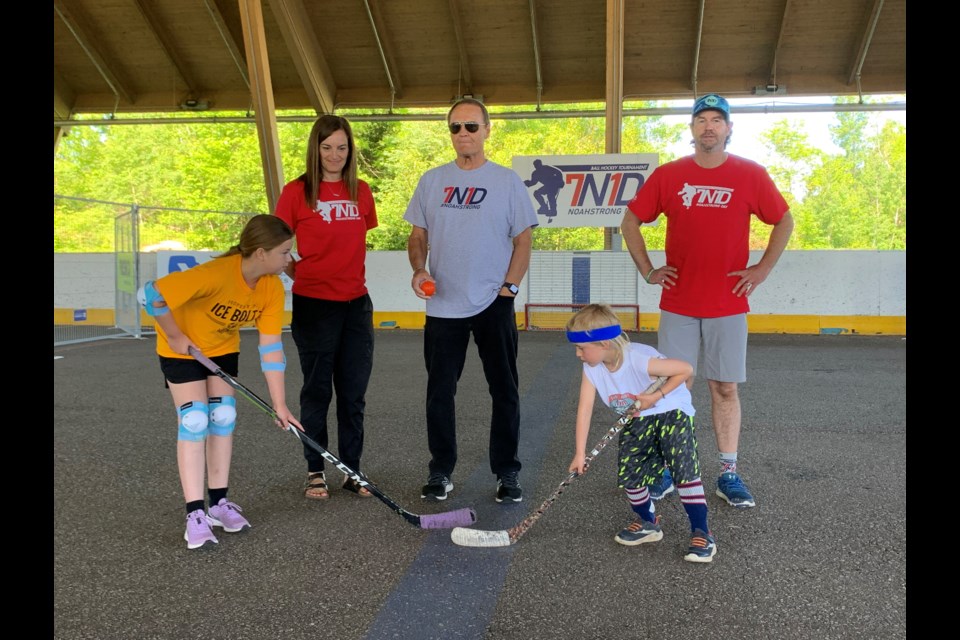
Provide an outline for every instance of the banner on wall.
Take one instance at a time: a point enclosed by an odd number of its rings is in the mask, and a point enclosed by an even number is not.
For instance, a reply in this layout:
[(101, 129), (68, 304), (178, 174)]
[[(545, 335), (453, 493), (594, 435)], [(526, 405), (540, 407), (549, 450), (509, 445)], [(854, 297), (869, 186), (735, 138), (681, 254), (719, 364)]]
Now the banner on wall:
[(523, 179), (542, 228), (559, 227), (619, 227), (627, 205), (658, 164), (658, 153), (641, 154), (610, 154), (513, 156), (512, 169)]

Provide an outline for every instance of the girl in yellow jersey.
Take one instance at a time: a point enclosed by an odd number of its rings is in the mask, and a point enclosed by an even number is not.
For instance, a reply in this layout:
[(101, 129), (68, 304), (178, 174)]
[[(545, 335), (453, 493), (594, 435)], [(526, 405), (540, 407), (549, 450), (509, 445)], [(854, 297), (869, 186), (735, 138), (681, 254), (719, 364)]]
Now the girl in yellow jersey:
[[(185, 538), (189, 550), (218, 544), (211, 527), (220, 527), (227, 532), (241, 532), (251, 527), (238, 505), (226, 498), (237, 407), (232, 388), (188, 354), (192, 346), (210, 358), (228, 375), (238, 376), (240, 327), (254, 325), (258, 328), (260, 359), (273, 407), (285, 428), (290, 424), (302, 428), (286, 405), (284, 383), (285, 360), (281, 340), (284, 306), (284, 290), (279, 275), (291, 260), (293, 233), (287, 224), (273, 215), (256, 215), (245, 225), (238, 244), (214, 259), (184, 271), (172, 273), (143, 285), (141, 301), (156, 323), (160, 366), (178, 413), (177, 463), (187, 511)], [(209, 510), (204, 511), (204, 476), (208, 486)]]

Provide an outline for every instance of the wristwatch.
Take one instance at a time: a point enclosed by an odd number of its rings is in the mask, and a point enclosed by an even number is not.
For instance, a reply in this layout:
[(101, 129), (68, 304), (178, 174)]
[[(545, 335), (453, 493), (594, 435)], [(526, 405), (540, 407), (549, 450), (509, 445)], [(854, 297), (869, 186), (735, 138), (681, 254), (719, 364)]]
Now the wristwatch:
[(513, 295), (517, 295), (519, 292), (519, 287), (515, 284), (508, 282), (504, 282), (500, 288), (507, 288)]

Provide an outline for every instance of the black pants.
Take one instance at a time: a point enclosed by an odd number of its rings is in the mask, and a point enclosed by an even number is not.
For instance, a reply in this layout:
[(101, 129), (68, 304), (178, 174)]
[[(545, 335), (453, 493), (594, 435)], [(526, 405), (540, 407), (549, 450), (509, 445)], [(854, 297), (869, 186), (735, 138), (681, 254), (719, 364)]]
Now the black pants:
[(455, 395), (464, 365), (471, 332), (477, 346), (492, 402), (489, 442), (490, 470), (496, 474), (520, 470), (521, 464), (517, 456), (520, 418), (517, 360), (518, 340), (513, 298), (499, 295), (489, 306), (477, 315), (466, 318), (442, 318), (427, 316), (424, 335), (424, 357), (428, 376), (427, 399), (427, 423), (428, 445), (432, 458), (429, 465), (429, 471), (452, 475), (457, 459)]
[[(355, 470), (359, 470), (363, 446), (365, 395), (372, 369), (374, 340), (372, 302), (368, 294), (347, 302), (317, 299), (293, 294), (291, 330), (298, 352), (304, 381), (300, 396), (301, 422), (308, 436), (328, 450), (327, 413), (335, 389), (338, 433), (338, 456), (343, 463)], [(305, 445), (304, 452), (310, 473), (324, 470), (324, 458)]]

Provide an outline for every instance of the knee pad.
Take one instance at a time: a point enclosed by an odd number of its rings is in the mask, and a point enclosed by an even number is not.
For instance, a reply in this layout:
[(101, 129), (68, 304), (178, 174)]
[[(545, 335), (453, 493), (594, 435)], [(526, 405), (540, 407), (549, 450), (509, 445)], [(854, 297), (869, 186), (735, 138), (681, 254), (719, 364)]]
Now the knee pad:
[(235, 428), (237, 415), (235, 398), (231, 396), (208, 397), (209, 407), (209, 416), (210, 424), (209, 431), (211, 435), (220, 436), (228, 436), (232, 434)]
[(179, 417), (178, 440), (192, 441), (196, 442), (205, 440), (208, 430), (208, 409), (206, 404), (198, 401), (193, 401), (185, 404), (178, 408)]

